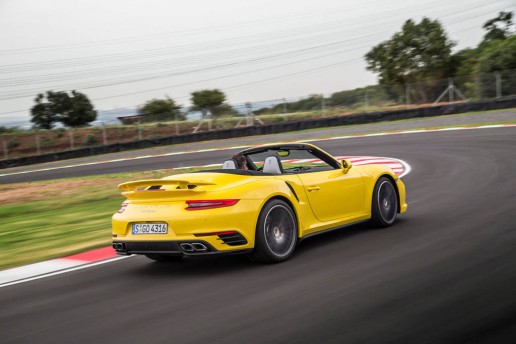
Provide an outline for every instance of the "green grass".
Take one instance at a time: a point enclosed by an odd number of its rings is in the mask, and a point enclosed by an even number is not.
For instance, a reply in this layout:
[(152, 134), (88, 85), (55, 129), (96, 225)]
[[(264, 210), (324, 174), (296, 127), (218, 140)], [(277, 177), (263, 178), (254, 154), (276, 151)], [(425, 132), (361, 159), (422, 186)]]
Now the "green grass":
[(92, 194), (89, 198), (74, 193), (65, 197), (55, 198), (44, 201), (25, 202), (6, 205), (0, 207), (0, 216), (2, 223), (0, 230), (0, 269), (39, 261), (62, 256), (90, 249), (109, 245), (111, 237), (110, 230), (110, 217), (118, 208), (122, 200), (117, 190)]
[[(0, 269), (4, 269), (64, 256), (110, 245), (111, 239), (111, 217), (119, 208), (124, 199), (117, 188), (119, 183), (131, 180), (157, 178), (172, 174), (191, 172), (192, 170), (165, 170), (139, 173), (126, 173), (38, 182), (24, 183), (0, 186), (0, 192), (13, 193), (13, 198), (20, 197), (19, 201), (10, 197), (9, 204), (0, 205)], [(30, 188), (31, 195), (29, 200), (19, 190)], [(41, 189), (41, 193), (34, 192)]]

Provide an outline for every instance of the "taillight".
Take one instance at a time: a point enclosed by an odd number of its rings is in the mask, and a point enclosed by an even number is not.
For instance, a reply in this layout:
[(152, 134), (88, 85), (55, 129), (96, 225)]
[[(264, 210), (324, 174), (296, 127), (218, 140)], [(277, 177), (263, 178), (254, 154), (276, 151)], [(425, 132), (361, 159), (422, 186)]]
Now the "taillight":
[(224, 231), (222, 232), (216, 232), (204, 233), (200, 233), (194, 234), (194, 236), (199, 237), (209, 236), (213, 236), (228, 235), (236, 234), (239, 232), (233, 231)]
[(232, 206), (236, 204), (239, 200), (237, 199), (227, 199), (225, 200), (198, 200), (186, 201), (187, 207), (184, 209), (189, 210), (195, 210), (210, 209), (224, 207)]
[(128, 205), (130, 203), (124, 202), (121, 205), (121, 207), (118, 211), (119, 214), (123, 213)]

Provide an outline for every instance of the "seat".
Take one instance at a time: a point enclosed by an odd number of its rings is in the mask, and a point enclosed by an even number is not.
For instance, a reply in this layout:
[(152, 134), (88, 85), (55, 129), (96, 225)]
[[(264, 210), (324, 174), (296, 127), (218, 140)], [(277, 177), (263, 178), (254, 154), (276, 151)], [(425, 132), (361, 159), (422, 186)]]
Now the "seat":
[(235, 159), (230, 159), (225, 161), (224, 162), (222, 168), (223, 169), (237, 169), (237, 163)]
[(266, 173), (275, 174), (282, 174), (283, 170), (282, 165), (280, 159), (276, 156), (270, 156), (265, 159), (262, 172)]

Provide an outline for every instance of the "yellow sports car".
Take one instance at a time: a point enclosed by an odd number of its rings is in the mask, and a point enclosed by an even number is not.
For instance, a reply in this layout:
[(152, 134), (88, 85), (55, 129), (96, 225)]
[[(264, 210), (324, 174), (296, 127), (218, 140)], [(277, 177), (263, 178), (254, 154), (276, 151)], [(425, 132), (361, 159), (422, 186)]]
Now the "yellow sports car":
[(390, 168), (383, 165), (352, 166), (349, 160), (339, 161), (313, 144), (275, 144), (244, 150), (233, 158), (224, 162), (222, 169), (175, 175), (161, 179), (136, 181), (120, 184), (119, 188), (127, 199), (112, 219), (113, 248), (121, 255), (142, 254), (153, 260), (164, 261), (176, 260), (186, 255), (197, 256), (224, 253), (247, 253), (253, 261), (273, 263), (284, 261), (292, 255), (298, 242), (308, 236), (370, 219), (374, 226), (387, 227), (394, 223), (398, 213), (404, 213), (407, 208), (404, 184)]

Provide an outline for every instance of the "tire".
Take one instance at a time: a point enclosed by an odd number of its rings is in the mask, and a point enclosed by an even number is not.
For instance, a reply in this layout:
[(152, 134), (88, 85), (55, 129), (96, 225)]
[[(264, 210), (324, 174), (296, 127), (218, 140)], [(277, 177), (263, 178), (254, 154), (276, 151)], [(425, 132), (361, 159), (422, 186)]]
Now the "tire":
[(371, 221), (374, 226), (383, 228), (391, 226), (395, 222), (399, 208), (396, 188), (391, 180), (385, 177), (380, 177), (374, 188), (372, 200), (371, 217)]
[(169, 255), (151, 254), (147, 254), (146, 257), (152, 260), (159, 262), (175, 262), (179, 261), (184, 257), (181, 255)]
[(253, 252), (248, 256), (252, 261), (262, 263), (278, 263), (287, 260), (293, 253), (297, 243), (298, 231), (297, 221), (294, 213), (290, 206), (285, 202), (278, 199), (273, 199), (265, 204), (260, 213), (256, 227), (255, 240), (255, 246)]

